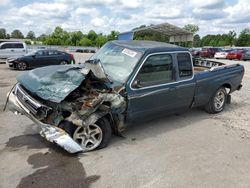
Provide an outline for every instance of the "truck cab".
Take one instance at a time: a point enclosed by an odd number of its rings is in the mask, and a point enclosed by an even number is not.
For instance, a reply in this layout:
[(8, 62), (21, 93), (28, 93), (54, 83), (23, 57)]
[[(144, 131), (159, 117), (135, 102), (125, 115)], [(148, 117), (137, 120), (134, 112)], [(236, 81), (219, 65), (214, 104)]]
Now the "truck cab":
[(3, 59), (20, 57), (26, 54), (27, 52), (27, 48), (25, 43), (21, 42), (4, 42), (0, 43), (0, 59)]

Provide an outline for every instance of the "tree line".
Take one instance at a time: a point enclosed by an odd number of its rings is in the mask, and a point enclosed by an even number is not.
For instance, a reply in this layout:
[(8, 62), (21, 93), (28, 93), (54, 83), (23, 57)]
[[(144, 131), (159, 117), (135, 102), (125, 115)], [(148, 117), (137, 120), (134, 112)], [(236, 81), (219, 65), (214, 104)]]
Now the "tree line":
[[(57, 26), (51, 34), (43, 34), (37, 37), (33, 31), (29, 31), (25, 37), (20, 30), (13, 30), (10, 34), (6, 32), (6, 28), (0, 28), (0, 39), (18, 38), (19, 39), (29, 39), (33, 41), (39, 41), (46, 45), (59, 45), (82, 46), (89, 46), (100, 47), (108, 41), (117, 39), (119, 32), (117, 31), (111, 31), (109, 34), (105, 35), (101, 33), (97, 33), (92, 30), (85, 34), (80, 31), (69, 32)], [(250, 29), (248, 28), (243, 29), (238, 36), (235, 31), (230, 31), (226, 34), (221, 34), (213, 35), (209, 34), (202, 37), (198, 34), (199, 29), (198, 25), (188, 24), (182, 28), (194, 33), (194, 38), (193, 42), (189, 42), (179, 43), (179, 45), (189, 47), (193, 46), (194, 47), (212, 46), (216, 47), (223, 46), (250, 46)], [(165, 35), (155, 32), (143, 31), (139, 31), (141, 32), (136, 32), (134, 38), (137, 40), (150, 40), (167, 42), (169, 41), (169, 37)], [(133, 29), (148, 27), (145, 24)], [(30, 43), (30, 40), (25, 42)]]
[(5, 28), (0, 28), (0, 39), (8, 39), (12, 38), (21, 39), (30, 39), (30, 40), (24, 41), (28, 44), (32, 43), (29, 41), (31, 40), (35, 42), (39, 41), (46, 45), (56, 45), (83, 46), (87, 46), (100, 47), (108, 41), (116, 39), (119, 33), (118, 31), (112, 31), (107, 35), (100, 33), (97, 34), (95, 31), (91, 30), (86, 34), (84, 34), (80, 31), (68, 32), (67, 31), (62, 29), (61, 27), (57, 26), (51, 34), (41, 34), (40, 36), (36, 37), (35, 33), (33, 31), (29, 31), (25, 37), (22, 32), (19, 30), (14, 30), (9, 34), (7, 33)]

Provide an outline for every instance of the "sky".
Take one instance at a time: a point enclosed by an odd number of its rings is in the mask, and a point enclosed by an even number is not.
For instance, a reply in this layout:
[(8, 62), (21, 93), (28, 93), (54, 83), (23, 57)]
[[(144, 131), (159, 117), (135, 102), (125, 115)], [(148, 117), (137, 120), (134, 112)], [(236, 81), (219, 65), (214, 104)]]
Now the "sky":
[(43, 33), (48, 34), (52, 32), (56, 26), (60, 26), (68, 31), (81, 31), (85, 33), (92, 29), (99, 33), (107, 34), (113, 30), (122, 32), (130, 30), (141, 25), (159, 24), (167, 22), (175, 25), (181, 27), (187, 24), (194, 24), (199, 26), (200, 30), (198, 33), (202, 36), (209, 34), (227, 33), (231, 30), (235, 30), (238, 34), (243, 28), (250, 28), (250, 11), (249, 0), (0, 0), (0, 28), (5, 28), (9, 33), (15, 29), (21, 30), (25, 35), (31, 30), (35, 32), (37, 36)]

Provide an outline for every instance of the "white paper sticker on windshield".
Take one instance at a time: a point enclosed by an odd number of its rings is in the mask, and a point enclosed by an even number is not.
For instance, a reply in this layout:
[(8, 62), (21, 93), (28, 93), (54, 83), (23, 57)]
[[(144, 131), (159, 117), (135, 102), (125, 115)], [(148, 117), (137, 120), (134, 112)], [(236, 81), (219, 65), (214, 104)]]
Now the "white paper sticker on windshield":
[(138, 53), (134, 51), (126, 48), (122, 51), (122, 53), (127, 55), (131, 57), (135, 57), (137, 54)]

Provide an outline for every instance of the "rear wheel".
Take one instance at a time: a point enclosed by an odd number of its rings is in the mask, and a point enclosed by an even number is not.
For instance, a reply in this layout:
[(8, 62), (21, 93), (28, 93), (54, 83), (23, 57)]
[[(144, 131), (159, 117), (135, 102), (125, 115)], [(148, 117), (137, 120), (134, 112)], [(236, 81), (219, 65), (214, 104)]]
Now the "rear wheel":
[(27, 63), (23, 62), (18, 62), (16, 66), (18, 70), (26, 70), (28, 68)]
[(64, 65), (68, 64), (68, 62), (63, 60), (63, 61), (60, 62), (60, 65)]
[(224, 110), (224, 109), (226, 102), (227, 93), (225, 88), (224, 87), (220, 87), (215, 93), (211, 99), (210, 99), (209, 103), (205, 106), (205, 110), (209, 113), (215, 114), (213, 113), (218, 113)]
[(107, 146), (111, 138), (112, 132), (112, 130), (109, 121), (104, 117), (103, 117), (96, 122), (87, 126), (79, 127), (74, 131), (73, 138), (78, 144), (82, 147), (83, 151), (91, 151), (95, 149), (101, 149)]

